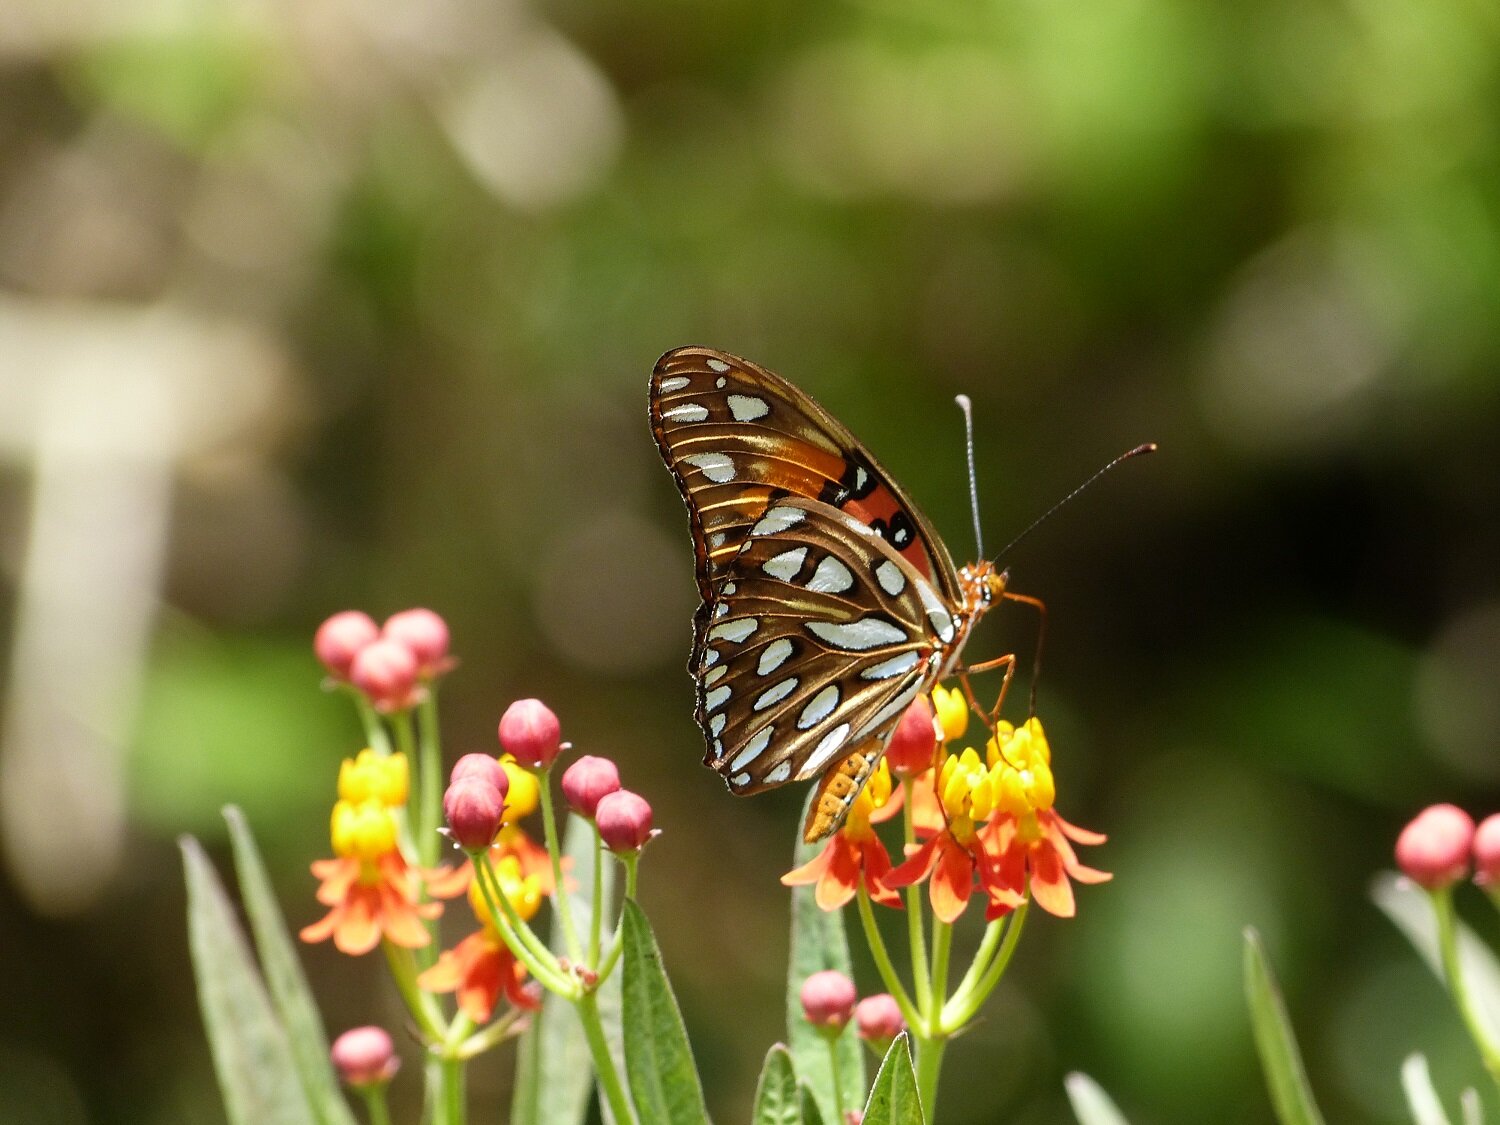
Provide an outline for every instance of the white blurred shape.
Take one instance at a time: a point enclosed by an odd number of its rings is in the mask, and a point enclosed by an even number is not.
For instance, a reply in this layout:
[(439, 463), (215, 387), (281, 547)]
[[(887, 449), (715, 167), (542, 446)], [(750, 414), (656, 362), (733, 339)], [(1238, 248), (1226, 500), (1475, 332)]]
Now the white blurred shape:
[(1357, 430), (1364, 417), (1369, 392), (1388, 367), (1400, 336), (1389, 306), (1389, 290), (1373, 252), (1349, 235), (1304, 229), (1263, 252), (1244, 269), (1211, 325), (1202, 402), (1206, 420), (1234, 445), (1251, 448), (1294, 449), (1335, 441)]
[(550, 31), (535, 30), (478, 73), (439, 109), (450, 139), (478, 179), (508, 204), (527, 210), (540, 210), (563, 204), (587, 192), (603, 178), (619, 150), (624, 130), (622, 114), (612, 87), (595, 64), (567, 40)]
[(1421, 730), (1434, 754), (1456, 771), (1473, 780), (1484, 783), (1500, 781), (1500, 758), (1495, 753), (1496, 731), (1500, 729), (1500, 695), (1494, 688), (1500, 681), (1500, 600), (1470, 607), (1447, 622), (1422, 659), (1415, 683), (1415, 705)]
[(270, 348), (254, 335), (236, 327), (208, 324), (173, 310), (131, 310), (11, 299), (0, 303), (0, 453), (31, 462), (33, 483), (28, 538), (19, 573), (4, 727), (0, 732), (0, 842), (18, 887), (39, 911), (60, 916), (85, 908), (117, 873), (121, 862), (125, 827), (124, 760), (159, 599), (175, 465), (181, 455), (222, 442), (268, 405), (281, 365)]

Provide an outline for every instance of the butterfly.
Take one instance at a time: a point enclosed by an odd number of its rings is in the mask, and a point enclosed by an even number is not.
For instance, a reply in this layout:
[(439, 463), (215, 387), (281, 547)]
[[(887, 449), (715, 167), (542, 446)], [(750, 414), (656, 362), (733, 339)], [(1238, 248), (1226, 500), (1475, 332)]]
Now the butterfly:
[(856, 438), (810, 397), (771, 371), (724, 352), (692, 345), (667, 352), (651, 376), (649, 414), (655, 441), (689, 508), (699, 594), (689, 668), (696, 685), (695, 717), (708, 743), (704, 763), (724, 776), (733, 793), (752, 794), (792, 781), (820, 778), (804, 828), (804, 840), (814, 843), (835, 832), (882, 755), (906, 706), (959, 667), (961, 649), (974, 625), (1005, 592), (1006, 576), (985, 560), (958, 569), (929, 521)]

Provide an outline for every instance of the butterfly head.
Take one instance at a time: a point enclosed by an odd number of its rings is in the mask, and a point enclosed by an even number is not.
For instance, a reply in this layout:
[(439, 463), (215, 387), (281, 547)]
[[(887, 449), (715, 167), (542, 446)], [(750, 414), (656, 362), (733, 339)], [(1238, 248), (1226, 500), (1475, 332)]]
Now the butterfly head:
[(992, 561), (982, 560), (963, 566), (958, 573), (964, 595), (965, 607), (972, 615), (982, 614), (997, 600), (1003, 596), (1008, 582), (1008, 570), (997, 570)]

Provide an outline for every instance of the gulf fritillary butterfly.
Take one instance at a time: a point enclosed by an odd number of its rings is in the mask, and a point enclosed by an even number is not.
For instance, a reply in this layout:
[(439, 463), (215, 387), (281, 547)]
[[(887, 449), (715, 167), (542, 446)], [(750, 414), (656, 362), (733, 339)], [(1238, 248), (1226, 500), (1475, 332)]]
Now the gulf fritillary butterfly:
[(707, 741), (705, 764), (722, 774), (735, 794), (752, 794), (792, 781), (821, 777), (803, 837), (813, 843), (837, 831), (910, 702), (957, 668), (962, 647), (975, 623), (1005, 591), (1005, 576), (985, 560), (957, 569), (941, 539), (906, 494), (842, 424), (788, 381), (746, 360), (704, 347), (681, 347), (658, 360), (650, 382), (650, 420), (659, 449), (689, 508), (700, 596), (689, 668), (696, 681), (695, 717)]

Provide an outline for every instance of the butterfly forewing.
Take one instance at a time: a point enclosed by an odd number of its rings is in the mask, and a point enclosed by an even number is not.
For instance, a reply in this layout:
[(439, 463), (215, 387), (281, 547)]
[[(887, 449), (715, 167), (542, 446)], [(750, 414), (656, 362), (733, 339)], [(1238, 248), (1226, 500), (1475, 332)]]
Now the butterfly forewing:
[(736, 356), (700, 347), (683, 347), (666, 354), (657, 363), (651, 382), (650, 413), (654, 437), (691, 510), (700, 594), (707, 602), (722, 568), (735, 557), (744, 538), (775, 495), (789, 495), (824, 501), (846, 512), (881, 535), (938, 588), (944, 599), (956, 604), (961, 598), (952, 560), (924, 516), (848, 430), (808, 396), (778, 376)]

